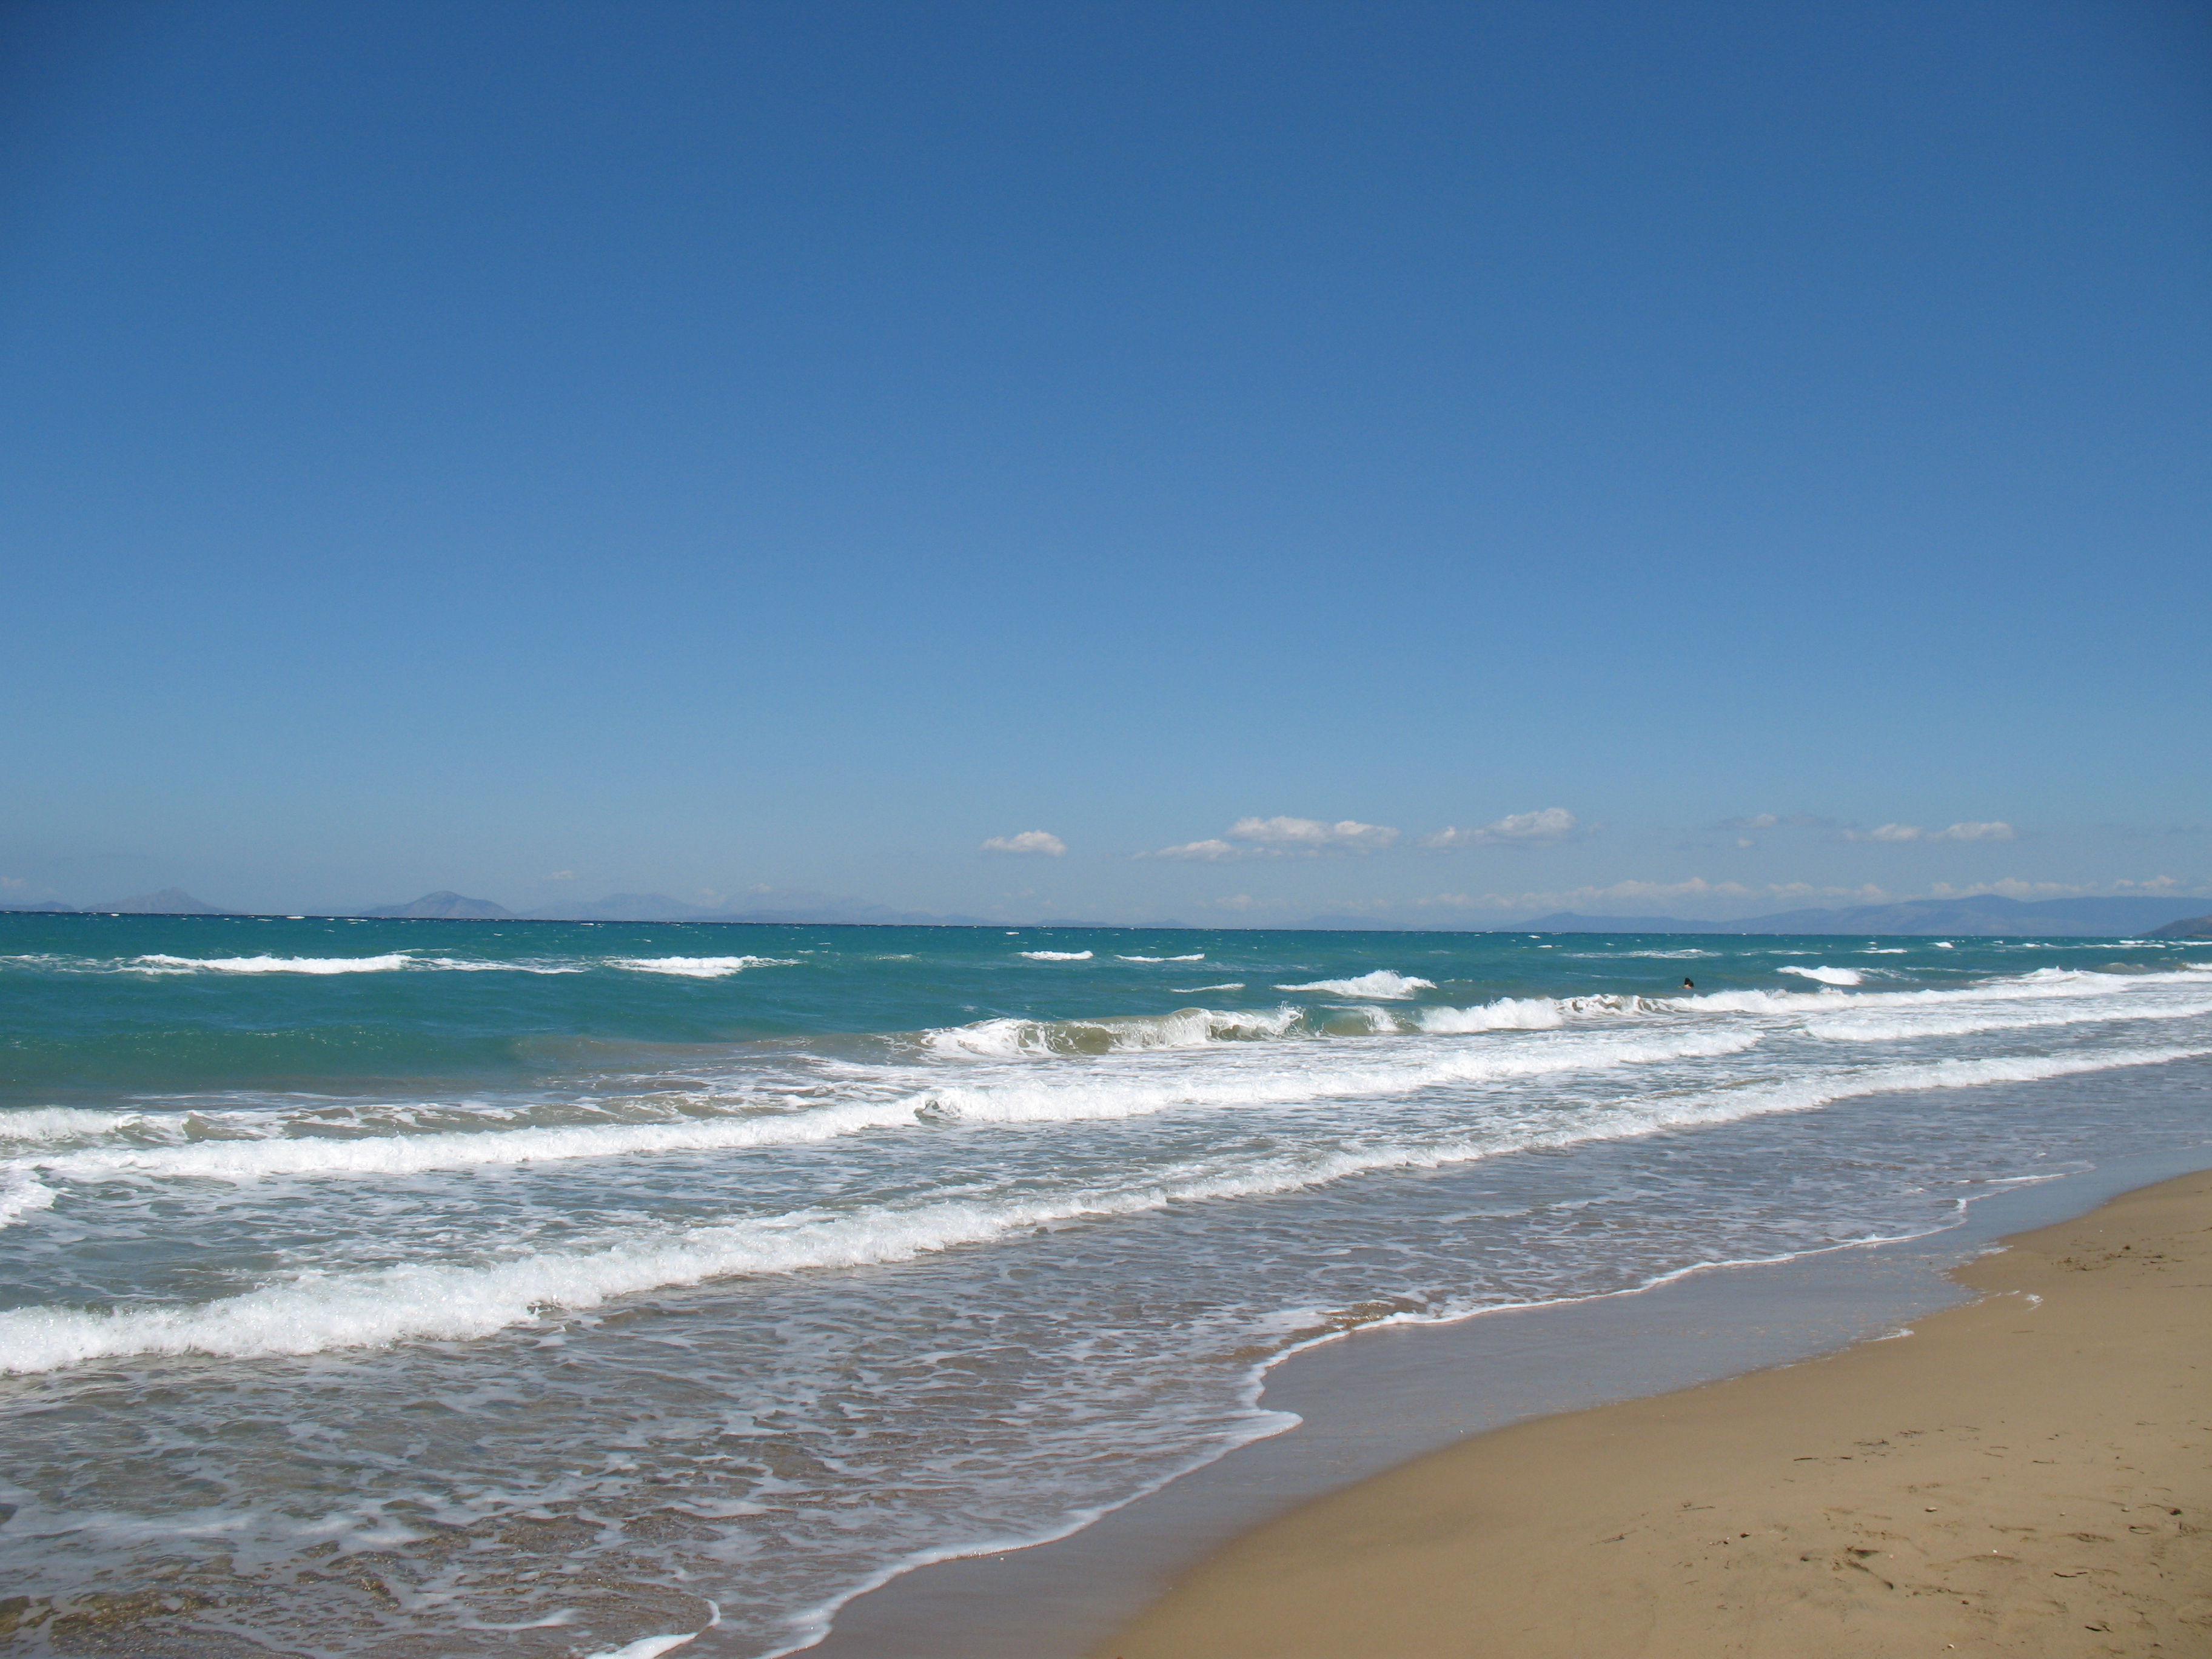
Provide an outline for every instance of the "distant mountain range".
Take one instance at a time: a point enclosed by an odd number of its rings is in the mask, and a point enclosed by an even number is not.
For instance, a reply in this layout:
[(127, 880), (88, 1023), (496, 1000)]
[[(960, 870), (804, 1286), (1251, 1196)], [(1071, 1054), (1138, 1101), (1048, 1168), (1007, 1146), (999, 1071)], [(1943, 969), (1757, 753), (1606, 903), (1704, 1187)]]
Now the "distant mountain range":
[[(2212, 917), (2203, 914), (2206, 900), (2124, 897), (2020, 901), (1990, 894), (1956, 899), (1929, 899), (1832, 909), (1802, 909), (1729, 921), (1558, 912), (1526, 921), (1495, 922), (1486, 929), (1453, 929), (1330, 914), (1280, 925), (1286, 931), (1486, 931), (1505, 933), (1578, 933), (1830, 935), (1848, 934), (2212, 938)], [(1104, 927), (1117, 924), (1060, 920), (1014, 925), (981, 917), (910, 911), (820, 894), (780, 893), (758, 908), (710, 908), (656, 893), (611, 895), (599, 900), (551, 906), (520, 916), (495, 902), (441, 890), (405, 903), (374, 907), (356, 914), (375, 918), (756, 923), (778, 924)], [(83, 908), (85, 913), (185, 915), (229, 915), (179, 889), (173, 888)], [(2, 910), (76, 914), (78, 908), (52, 900), (0, 905)], [(1145, 926), (1168, 929), (1190, 924), (1162, 920)]]
[(87, 907), (88, 911), (104, 914), (215, 915), (228, 914), (173, 886), (157, 892)]
[(659, 893), (626, 893), (544, 907), (520, 917), (495, 902), (446, 890), (429, 894), (408, 903), (374, 907), (360, 914), (378, 918), (508, 919), (554, 921), (988, 926), (988, 918), (897, 910), (884, 906), (814, 894), (777, 894), (775, 908), (732, 909), (696, 905)]
[(492, 901), (467, 897), (450, 890), (439, 890), (407, 903), (374, 907), (360, 913), (364, 916), (380, 918), (433, 918), (486, 920), (514, 919), (514, 913)]
[(1516, 925), (1514, 932), (1690, 933), (1714, 934), (1901, 934), (1916, 935), (2139, 937), (2202, 912), (2205, 900), (2124, 897), (2020, 901), (1992, 894), (1955, 899), (1928, 899), (1832, 909), (1803, 909), (1729, 921), (1686, 921), (1679, 918), (1592, 916), (1561, 911)]
[(233, 914), (210, 905), (180, 889), (172, 887), (153, 893), (82, 907), (54, 900), (16, 903), (0, 902), (0, 911), (50, 914), (113, 914), (161, 915), (222, 915)]

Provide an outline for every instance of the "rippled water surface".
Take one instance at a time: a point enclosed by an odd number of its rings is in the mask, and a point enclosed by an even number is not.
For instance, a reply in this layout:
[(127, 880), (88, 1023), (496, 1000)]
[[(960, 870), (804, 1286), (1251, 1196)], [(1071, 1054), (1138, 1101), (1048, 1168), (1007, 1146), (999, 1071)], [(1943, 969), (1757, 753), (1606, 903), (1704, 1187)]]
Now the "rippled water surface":
[(1671, 1272), (1941, 1227), (1976, 1193), (2118, 1154), (2205, 1141), (2212, 948), (2154, 942), (1223, 933), (0, 916), (0, 1414), (11, 1646), (20, 1651), (580, 1657), (702, 1631), (686, 1653), (766, 1656), (811, 1640), (836, 1601), (898, 1567), (948, 1552), (1054, 1534), (1278, 1423), (1251, 1404), (1258, 1367), (1288, 1347), (1351, 1325), (1631, 1287)]

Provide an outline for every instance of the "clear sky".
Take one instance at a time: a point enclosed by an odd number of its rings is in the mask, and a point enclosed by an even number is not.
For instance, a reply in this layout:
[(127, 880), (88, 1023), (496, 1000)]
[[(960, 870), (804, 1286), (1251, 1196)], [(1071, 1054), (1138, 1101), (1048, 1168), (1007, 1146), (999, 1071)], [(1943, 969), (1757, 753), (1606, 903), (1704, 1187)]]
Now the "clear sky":
[(2212, 385), (2212, 28), (2202, 7), (2148, 0), (1864, 0), (1863, 3), (68, 3), (11, 7), (0, 40), (0, 313), (6, 893), (91, 902), (175, 883), (230, 908), (351, 907), (450, 886), (525, 908), (623, 890), (743, 902), (763, 890), (817, 890), (931, 911), (1257, 921), (1362, 908), (1453, 923), (1553, 908), (1727, 915), (1878, 892), (2212, 890), (2207, 629)]

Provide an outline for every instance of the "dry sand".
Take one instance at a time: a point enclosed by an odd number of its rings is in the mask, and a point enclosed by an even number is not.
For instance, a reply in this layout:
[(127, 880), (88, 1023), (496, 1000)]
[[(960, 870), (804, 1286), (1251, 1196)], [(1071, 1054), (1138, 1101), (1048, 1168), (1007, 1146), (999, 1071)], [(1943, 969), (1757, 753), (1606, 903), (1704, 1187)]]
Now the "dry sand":
[(1888, 1656), (2212, 1655), (2212, 1172), (2130, 1193), (2082, 1218), (2018, 1236), (1955, 1275), (1984, 1299), (1920, 1321), (1912, 1334), (1668, 1395), (1533, 1421), (1477, 1437), (1304, 1506), (1225, 1547), (1097, 1652), (1102, 1659), (1888, 1659)]

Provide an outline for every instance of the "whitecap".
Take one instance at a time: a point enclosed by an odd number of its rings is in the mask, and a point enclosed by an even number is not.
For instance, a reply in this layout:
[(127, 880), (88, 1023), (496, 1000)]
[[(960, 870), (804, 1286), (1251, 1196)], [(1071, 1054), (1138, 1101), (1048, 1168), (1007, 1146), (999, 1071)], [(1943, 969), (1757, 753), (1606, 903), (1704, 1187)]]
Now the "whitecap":
[(741, 956), (738, 957), (671, 957), (658, 958), (615, 958), (613, 965), (630, 970), (696, 978), (717, 978), (732, 975), (752, 967), (779, 965), (798, 965), (792, 960)]
[(1520, 999), (1506, 998), (1488, 1004), (1463, 1008), (1436, 1007), (1421, 1010), (1415, 1018), (1420, 1029), (1431, 1033), (1450, 1034), (1504, 1030), (1540, 1030), (1557, 1028), (1565, 1023), (1565, 1012), (1559, 1001), (1547, 998)]
[(1405, 976), (1389, 969), (1379, 969), (1355, 978), (1322, 981), (1300, 984), (1279, 984), (1276, 989), (1292, 992), (1325, 992), (1332, 994), (1389, 1000), (1411, 999), (1419, 990), (1435, 988), (1435, 982), (1422, 978)]
[(1170, 956), (1125, 955), (1118, 956), (1115, 959), (1127, 962), (1152, 963), (1188, 963), (1205, 960), (1205, 952), (1187, 955)]
[(1190, 1008), (1164, 1015), (1051, 1020), (1000, 1018), (921, 1033), (922, 1044), (937, 1054), (1003, 1058), (1042, 1055), (1088, 1054), (1206, 1047), (1223, 1042), (1256, 1041), (1310, 1032), (1304, 1030), (1304, 1011), (1294, 1006), (1271, 1010), (1237, 1012)]
[(288, 974), (325, 975), (403, 970), (416, 965), (411, 953), (398, 952), (362, 958), (319, 958), (264, 956), (222, 958), (188, 958), (163, 954), (142, 955), (124, 966), (125, 970), (159, 973), (190, 973), (205, 971), (239, 974)]
[(128, 1124), (142, 1121), (137, 1115), (72, 1108), (49, 1107), (0, 1110), (0, 1142), (23, 1142), (77, 1139), (110, 1133)]
[(574, 974), (587, 971), (583, 964), (534, 963), (442, 957), (435, 957), (421, 963), (423, 967), (447, 971), (483, 972), (498, 971), (546, 975)]
[(1806, 967), (1785, 963), (1778, 971), (1813, 980), (1825, 984), (1840, 987), (1857, 986), (1862, 983), (1863, 976), (1858, 970), (1824, 966)]
[(1087, 950), (1073, 952), (1042, 951), (1022, 951), (1020, 955), (1028, 959), (1036, 961), (1084, 961), (1092, 959), (1094, 953)]
[(52, 1190), (23, 1170), (14, 1169), (0, 1170), (0, 1228), (13, 1224), (27, 1214), (51, 1207), (57, 1196)]

